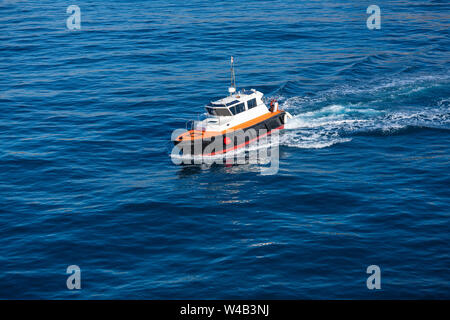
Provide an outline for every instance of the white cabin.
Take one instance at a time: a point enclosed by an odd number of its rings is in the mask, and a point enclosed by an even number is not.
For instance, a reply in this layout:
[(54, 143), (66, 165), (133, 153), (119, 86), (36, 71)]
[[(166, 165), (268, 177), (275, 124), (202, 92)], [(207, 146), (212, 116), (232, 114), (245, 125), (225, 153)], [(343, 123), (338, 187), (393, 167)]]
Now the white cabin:
[(195, 129), (205, 131), (222, 131), (253, 119), (270, 112), (262, 100), (263, 95), (264, 94), (254, 89), (249, 90), (242, 90), (224, 98), (210, 103), (206, 106), (206, 110), (209, 116), (208, 118), (195, 124)]

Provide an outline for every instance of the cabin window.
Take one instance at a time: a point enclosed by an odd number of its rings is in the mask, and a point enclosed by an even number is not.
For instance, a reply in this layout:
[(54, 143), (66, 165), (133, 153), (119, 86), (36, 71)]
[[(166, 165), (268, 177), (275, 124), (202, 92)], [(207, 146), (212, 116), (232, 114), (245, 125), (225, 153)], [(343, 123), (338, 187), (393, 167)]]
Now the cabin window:
[(254, 99), (252, 99), (247, 101), (247, 105), (248, 109), (249, 109), (253, 108), (257, 106), (256, 99), (255, 97)]
[(232, 115), (228, 109), (226, 108), (214, 108), (206, 107), (207, 112), (211, 115), (218, 116), (230, 116)]
[(237, 114), (242, 112), (245, 111), (245, 107), (244, 103), (241, 103), (235, 106), (236, 108), (236, 112)]
[(244, 103), (240, 103), (240, 104), (230, 107), (230, 111), (235, 115), (244, 111), (245, 111), (245, 107)]
[(231, 114), (229, 109), (227, 108), (217, 108), (216, 110), (215, 108), (216, 115), (219, 116), (230, 116), (233, 114)]

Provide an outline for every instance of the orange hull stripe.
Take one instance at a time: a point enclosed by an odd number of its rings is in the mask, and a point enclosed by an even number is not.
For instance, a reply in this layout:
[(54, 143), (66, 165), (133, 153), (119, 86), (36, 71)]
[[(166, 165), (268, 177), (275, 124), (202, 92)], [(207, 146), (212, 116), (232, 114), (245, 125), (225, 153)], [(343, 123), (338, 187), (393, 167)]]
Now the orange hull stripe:
[(241, 148), (248, 144), (265, 136), (271, 134), (271, 132), (276, 130), (283, 129), (284, 127), (284, 125), (280, 126), (280, 127), (272, 129), (272, 130), (261, 135), (246, 142), (236, 146), (223, 150), (220, 151), (207, 154), (203, 154), (203, 156), (213, 156), (218, 154), (222, 154), (227, 152)]
[(281, 110), (274, 112), (270, 112), (251, 120), (230, 128), (219, 132), (213, 131), (209, 131), (191, 130), (184, 133), (177, 137), (178, 142), (182, 140), (190, 141), (198, 139), (203, 139), (225, 134), (236, 130), (243, 129), (250, 127), (258, 123), (268, 119), (276, 115), (281, 113)]

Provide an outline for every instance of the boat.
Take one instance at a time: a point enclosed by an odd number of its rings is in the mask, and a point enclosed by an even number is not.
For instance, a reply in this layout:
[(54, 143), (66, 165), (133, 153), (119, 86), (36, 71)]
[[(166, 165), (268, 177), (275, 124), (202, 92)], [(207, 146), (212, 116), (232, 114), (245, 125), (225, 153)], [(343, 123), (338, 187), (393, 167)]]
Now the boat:
[(186, 131), (177, 136), (174, 140), (174, 145), (178, 148), (182, 155), (192, 155), (211, 156), (222, 154), (242, 148), (251, 143), (271, 134), (276, 130), (282, 130), (288, 119), (292, 117), (289, 113), (280, 109), (277, 101), (272, 99), (268, 108), (263, 100), (263, 93), (254, 89), (248, 90), (244, 89), (237, 91), (235, 82), (234, 63), (233, 57), (231, 57), (231, 83), (228, 90), (229, 95), (216, 101), (212, 101), (205, 106), (207, 118), (201, 121), (187, 121)]

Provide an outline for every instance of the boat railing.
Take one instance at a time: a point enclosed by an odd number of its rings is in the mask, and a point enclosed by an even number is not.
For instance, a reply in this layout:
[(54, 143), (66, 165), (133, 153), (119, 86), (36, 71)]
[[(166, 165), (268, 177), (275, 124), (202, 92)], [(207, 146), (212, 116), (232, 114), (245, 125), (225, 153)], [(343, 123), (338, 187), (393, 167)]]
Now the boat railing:
[(190, 120), (186, 121), (186, 130), (189, 131), (195, 129), (195, 122), (197, 122), (193, 120)]

